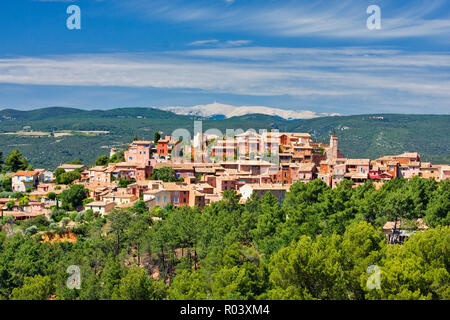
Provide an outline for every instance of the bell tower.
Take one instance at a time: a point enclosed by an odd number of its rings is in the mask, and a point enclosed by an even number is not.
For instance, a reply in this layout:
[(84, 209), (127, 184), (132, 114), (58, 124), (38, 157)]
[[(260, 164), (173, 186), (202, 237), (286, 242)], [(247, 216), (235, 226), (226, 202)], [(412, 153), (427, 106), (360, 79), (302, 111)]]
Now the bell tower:
[(338, 137), (333, 133), (330, 137), (330, 147), (328, 156), (334, 161), (338, 158)]

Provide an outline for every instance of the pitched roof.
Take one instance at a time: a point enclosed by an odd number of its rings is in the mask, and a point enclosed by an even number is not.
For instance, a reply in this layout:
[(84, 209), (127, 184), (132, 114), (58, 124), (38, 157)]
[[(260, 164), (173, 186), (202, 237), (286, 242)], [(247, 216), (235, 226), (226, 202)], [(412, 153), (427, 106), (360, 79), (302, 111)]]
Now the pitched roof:
[[(406, 221), (397, 220), (396, 222), (392, 221), (388, 221), (383, 227), (383, 230), (393, 230), (394, 228), (399, 229), (405, 226)], [(420, 230), (428, 229), (429, 228), (424, 222), (422, 218), (417, 218), (419, 219), (416, 219), (417, 228)]]
[(290, 186), (278, 184), (247, 184), (243, 186), (248, 186), (252, 188), (254, 190), (269, 190), (267, 191), (274, 190), (283, 190), (288, 191), (290, 187)]
[[(102, 207), (107, 205), (110, 204), (102, 201), (93, 201), (95, 202), (91, 202), (85, 205), (88, 206), (95, 206)], [(112, 204), (113, 204), (113, 202), (109, 202)]]
[(90, 167), (89, 171), (97, 171), (102, 172), (106, 170), (108, 168), (104, 166), (95, 166), (91, 168)]
[(137, 141), (133, 141), (130, 145), (136, 144), (134, 145), (151, 144), (152, 142), (153, 141), (148, 141), (138, 140)]
[(397, 158), (416, 158), (420, 156), (417, 152), (406, 152), (399, 155), (394, 156)]
[(18, 171), (13, 175), (16, 176), (33, 176), (39, 172), (33, 171)]
[(369, 165), (370, 163), (370, 159), (347, 159), (346, 164), (349, 165)]
[(312, 171), (315, 167), (316, 165), (313, 163), (300, 163), (299, 166), (299, 171)]
[(81, 164), (63, 164), (58, 167), (58, 168), (67, 169), (80, 169), (85, 167), (85, 165)]

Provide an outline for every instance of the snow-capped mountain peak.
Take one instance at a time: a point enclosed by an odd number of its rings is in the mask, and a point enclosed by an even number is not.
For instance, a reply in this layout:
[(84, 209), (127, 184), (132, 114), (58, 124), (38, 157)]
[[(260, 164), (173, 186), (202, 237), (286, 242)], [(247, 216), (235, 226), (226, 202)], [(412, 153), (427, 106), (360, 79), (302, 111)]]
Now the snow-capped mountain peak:
[(215, 103), (204, 105), (198, 105), (190, 107), (178, 106), (156, 107), (160, 109), (183, 115), (192, 115), (206, 117), (223, 116), (227, 118), (246, 115), (249, 114), (261, 114), (280, 117), (287, 120), (302, 119), (308, 119), (326, 116), (337, 116), (340, 114), (334, 113), (318, 113), (313, 111), (303, 110), (291, 110), (261, 106), (235, 106), (213, 102)]

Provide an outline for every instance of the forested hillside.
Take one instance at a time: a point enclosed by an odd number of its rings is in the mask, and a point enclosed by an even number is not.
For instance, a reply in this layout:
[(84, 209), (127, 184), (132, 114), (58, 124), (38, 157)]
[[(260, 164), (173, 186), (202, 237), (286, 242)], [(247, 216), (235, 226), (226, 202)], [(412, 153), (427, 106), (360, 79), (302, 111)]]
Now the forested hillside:
[[(98, 156), (108, 153), (111, 146), (123, 147), (135, 137), (152, 140), (156, 130), (169, 134), (178, 127), (193, 131), (193, 120), (200, 119), (190, 116), (183, 116), (160, 110), (145, 108), (125, 108), (102, 111), (96, 110), (90, 111), (67, 108), (47, 108), (29, 111), (0, 110), (0, 151), (6, 154), (15, 149), (19, 149), (35, 167), (53, 169), (61, 163), (78, 159), (88, 164), (93, 163)], [(450, 162), (450, 115), (366, 115), (318, 118), (307, 120), (288, 121), (275, 117), (260, 115), (248, 115), (227, 119), (203, 119), (203, 129), (216, 128), (224, 132), (228, 129), (277, 129), (282, 131), (310, 132), (316, 140), (326, 142), (333, 131), (338, 135), (341, 150), (346, 156), (356, 158), (375, 158), (383, 155), (417, 151), (423, 155), (423, 159), (437, 164)], [(30, 135), (29, 131), (41, 133)]]
[[(282, 205), (269, 193), (260, 198), (253, 196), (246, 204), (240, 204), (238, 195), (232, 190), (225, 191), (223, 201), (206, 206), (202, 211), (190, 207), (154, 209), (149, 213), (143, 201), (138, 201), (132, 208), (115, 210), (106, 217), (95, 216), (91, 211), (75, 212), (53, 209), (50, 222), (43, 216), (20, 222), (6, 217), (0, 220), (0, 299), (266, 299), (450, 299), (450, 180), (437, 182), (416, 177), (410, 180), (395, 179), (386, 183), (377, 191), (370, 182), (355, 188), (347, 180), (333, 190), (320, 180), (294, 184)], [(416, 232), (402, 245), (387, 244), (381, 229), (385, 222), (398, 219), (408, 222), (411, 232), (418, 228), (413, 222), (417, 218), (423, 218), (430, 229)], [(72, 264), (81, 269), (81, 288), (75, 291), (66, 287), (67, 269)], [(366, 283), (370, 276), (369, 266), (377, 266), (380, 271), (380, 290), (371, 290)]]

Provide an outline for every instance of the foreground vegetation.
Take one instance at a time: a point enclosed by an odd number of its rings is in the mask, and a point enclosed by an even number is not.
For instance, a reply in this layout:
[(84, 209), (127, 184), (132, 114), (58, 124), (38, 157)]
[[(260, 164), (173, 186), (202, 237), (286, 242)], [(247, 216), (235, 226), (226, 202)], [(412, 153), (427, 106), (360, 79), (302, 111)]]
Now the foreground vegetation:
[[(68, 212), (55, 208), (49, 222), (44, 216), (16, 223), (9, 217), (2, 218), (0, 237), (0, 298), (5, 299), (318, 299), (450, 299), (450, 181), (437, 182), (416, 177), (410, 180), (394, 179), (376, 191), (369, 182), (355, 188), (346, 180), (333, 190), (318, 179), (305, 184), (300, 182), (293, 185), (282, 205), (269, 192), (261, 198), (254, 196), (244, 204), (239, 204), (239, 196), (233, 191), (226, 191), (223, 200), (205, 207), (202, 211), (190, 207), (154, 209), (149, 213), (143, 202), (139, 201), (129, 210), (116, 210), (104, 218), (90, 212)], [(430, 229), (415, 233), (402, 245), (387, 245), (381, 228), (387, 220), (401, 219), (412, 222), (417, 218), (423, 218)], [(67, 269), (71, 264), (81, 267), (81, 290), (72, 290), (66, 287)], [(381, 271), (381, 289), (369, 290), (366, 283), (371, 274), (366, 272), (370, 265), (377, 265)], [(71, 233), (77, 236), (77, 242), (43, 241), (50, 236)]]

